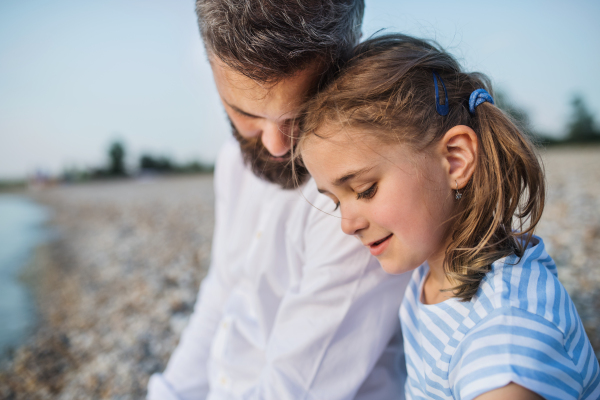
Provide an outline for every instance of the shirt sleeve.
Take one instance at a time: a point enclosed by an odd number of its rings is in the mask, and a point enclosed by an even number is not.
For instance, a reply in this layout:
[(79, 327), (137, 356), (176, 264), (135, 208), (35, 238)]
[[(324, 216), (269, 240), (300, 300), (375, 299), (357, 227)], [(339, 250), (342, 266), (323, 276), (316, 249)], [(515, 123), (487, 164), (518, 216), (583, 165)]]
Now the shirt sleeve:
[[(302, 276), (287, 291), (280, 305), (266, 351), (266, 361), (256, 386), (243, 395), (243, 399), (323, 399), (334, 400), (353, 399), (358, 394), (365, 399), (403, 399), (404, 362), (401, 341), (396, 338), (396, 348), (388, 346), (399, 331), (398, 309), (410, 276), (405, 274), (399, 276), (387, 275), (357, 238), (343, 234), (340, 227), (340, 219), (321, 211), (334, 208), (329, 199), (318, 194), (313, 183), (303, 194), (311, 204), (302, 222), (291, 220), (305, 227), (302, 239), (289, 244), (288, 253), (302, 259)], [(369, 376), (377, 362), (377, 376)]]
[(226, 190), (222, 185), (236, 182), (229, 177), (236, 174), (235, 151), (236, 144), (229, 142), (224, 147), (217, 160), (214, 178), (215, 192), (215, 228), (213, 238), (211, 257), (211, 263), (208, 274), (202, 281), (198, 297), (193, 312), (176, 348), (172, 355), (164, 372), (152, 375), (149, 382), (147, 400), (199, 400), (206, 399), (209, 391), (208, 373), (207, 369), (210, 349), (218, 325), (222, 317), (224, 304), (233, 284), (221, 259), (223, 252), (215, 250), (221, 248), (226, 241), (226, 227), (228, 204), (231, 190)]
[[(505, 307), (494, 311), (469, 331), (462, 340), (451, 361), (449, 379), (455, 398), (465, 400), (473, 399), (484, 393), (504, 386), (511, 382), (521, 385), (547, 399), (580, 399), (584, 389), (584, 374), (580, 366), (575, 364), (566, 347), (568, 340), (560, 329), (551, 322), (540, 316), (517, 308)], [(579, 332), (570, 332), (573, 337), (585, 335), (583, 328), (579, 323)]]

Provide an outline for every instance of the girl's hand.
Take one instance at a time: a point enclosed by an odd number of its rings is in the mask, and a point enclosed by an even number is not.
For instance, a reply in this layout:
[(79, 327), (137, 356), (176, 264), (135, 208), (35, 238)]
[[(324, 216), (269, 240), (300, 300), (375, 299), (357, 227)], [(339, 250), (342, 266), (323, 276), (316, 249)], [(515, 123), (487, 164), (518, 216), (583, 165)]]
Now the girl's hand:
[(541, 396), (513, 382), (501, 388), (496, 389), (483, 394), (477, 397), (475, 400), (503, 400), (507, 399), (516, 400), (545, 400)]

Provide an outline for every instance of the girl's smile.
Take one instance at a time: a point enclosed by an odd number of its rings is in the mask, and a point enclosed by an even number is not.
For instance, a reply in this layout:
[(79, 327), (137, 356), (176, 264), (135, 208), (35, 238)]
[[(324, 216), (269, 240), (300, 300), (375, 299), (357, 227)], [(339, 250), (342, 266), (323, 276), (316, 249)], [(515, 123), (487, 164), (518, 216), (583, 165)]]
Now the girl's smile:
[(391, 234), (386, 237), (377, 241), (368, 244), (366, 245), (370, 247), (370, 251), (372, 255), (377, 256), (381, 255), (384, 252), (388, 245), (393, 235), (394, 234)]

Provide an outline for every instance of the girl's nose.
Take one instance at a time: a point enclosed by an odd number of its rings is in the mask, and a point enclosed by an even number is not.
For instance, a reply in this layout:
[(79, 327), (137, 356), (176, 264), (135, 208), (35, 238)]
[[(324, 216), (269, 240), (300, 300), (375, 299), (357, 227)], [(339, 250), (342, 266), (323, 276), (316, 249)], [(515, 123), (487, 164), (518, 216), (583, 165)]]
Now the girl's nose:
[(346, 216), (342, 211), (342, 216), (341, 225), (343, 232), (349, 235), (356, 235), (368, 227), (368, 223), (366, 219), (359, 215), (346, 213)]
[(278, 157), (284, 156), (290, 149), (290, 139), (288, 136), (288, 131), (284, 125), (268, 121), (264, 127), (261, 136), (261, 140), (264, 146), (273, 156)]

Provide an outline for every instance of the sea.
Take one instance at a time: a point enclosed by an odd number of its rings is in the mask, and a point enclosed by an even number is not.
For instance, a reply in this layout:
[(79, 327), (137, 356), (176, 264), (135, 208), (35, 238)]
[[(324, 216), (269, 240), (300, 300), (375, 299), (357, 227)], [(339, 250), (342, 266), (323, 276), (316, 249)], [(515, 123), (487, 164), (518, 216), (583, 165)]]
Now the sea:
[(35, 248), (50, 238), (50, 231), (45, 224), (50, 215), (49, 210), (25, 196), (10, 194), (0, 194), (0, 360), (7, 359), (11, 349), (18, 347), (32, 332), (36, 323), (36, 309), (33, 294), (22, 278), (23, 269), (33, 262)]

